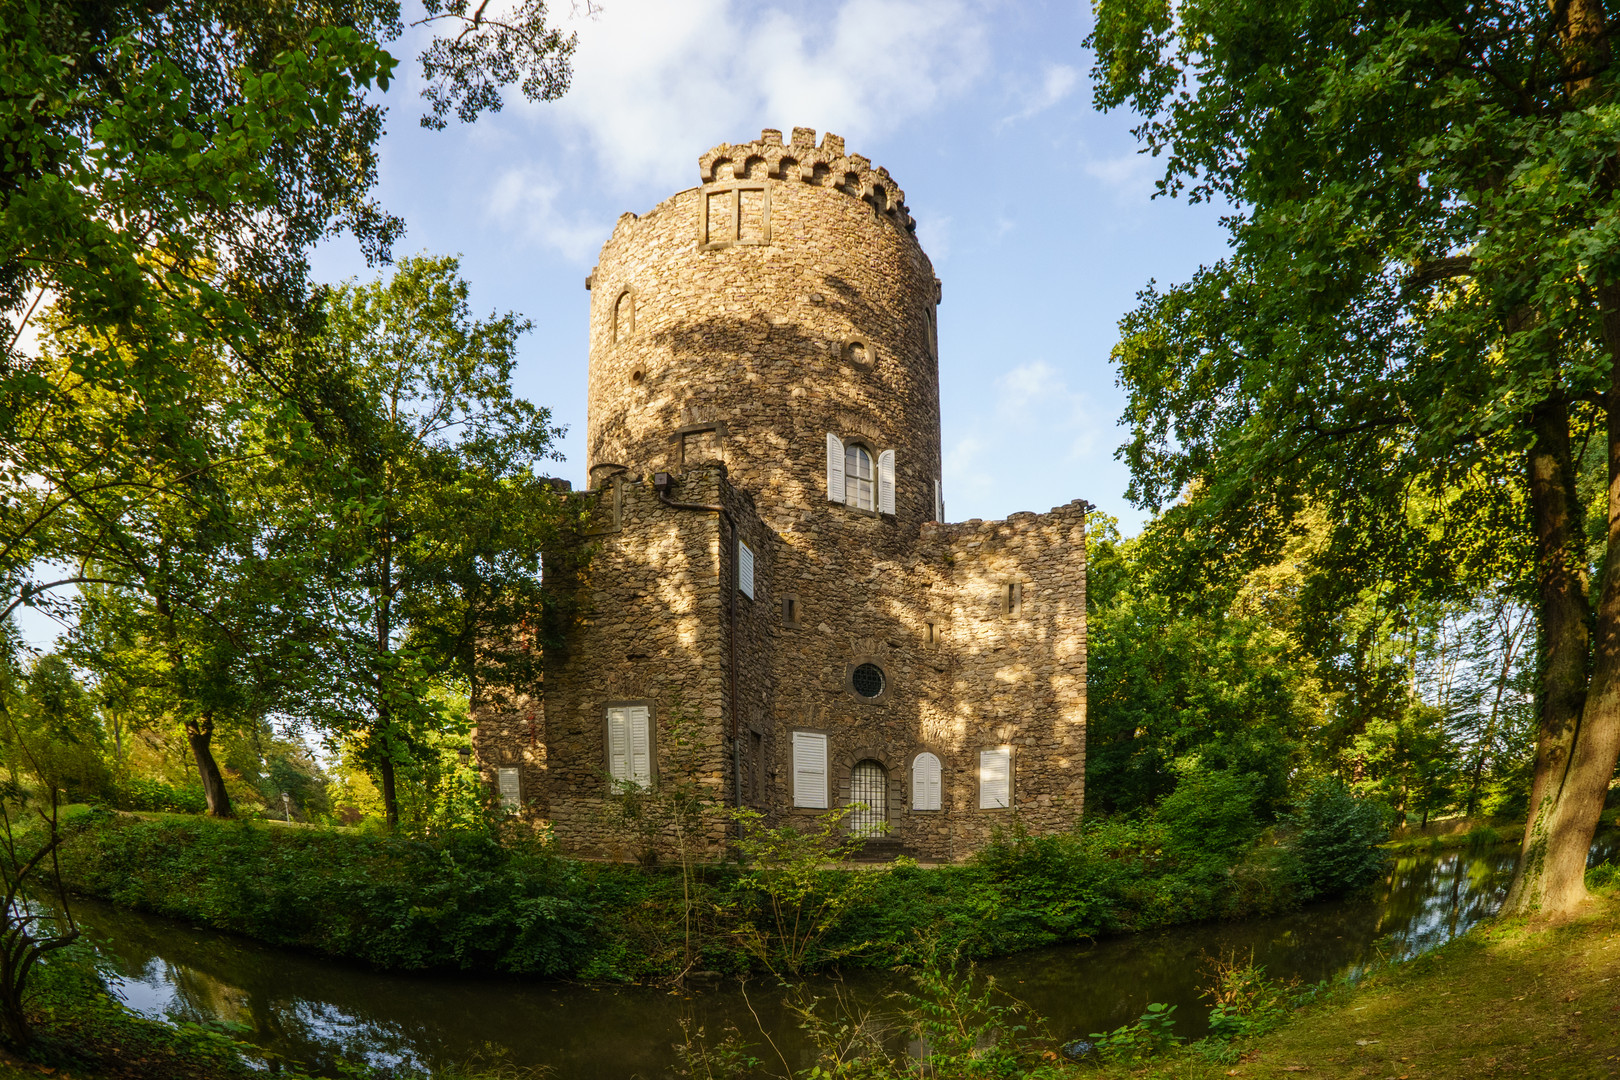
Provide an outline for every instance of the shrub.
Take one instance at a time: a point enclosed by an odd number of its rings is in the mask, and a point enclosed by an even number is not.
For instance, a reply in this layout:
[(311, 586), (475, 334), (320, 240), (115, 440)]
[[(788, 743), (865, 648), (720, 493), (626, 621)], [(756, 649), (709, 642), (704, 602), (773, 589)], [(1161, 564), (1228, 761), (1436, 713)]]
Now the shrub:
[(114, 790), (114, 805), (120, 809), (138, 811), (201, 814), (206, 811), (206, 797), (200, 788), (180, 788), (162, 781), (132, 777), (119, 782)]
[(1156, 815), (1165, 826), (1167, 847), (1175, 855), (1190, 858), (1217, 858), (1227, 862), (1251, 845), (1263, 826), (1258, 816), (1262, 779), (1254, 774), (1219, 771), (1193, 771), (1183, 777), (1176, 789), (1162, 800)]
[(1585, 876), (1585, 882), (1588, 888), (1595, 889), (1607, 889), (1613, 886), (1620, 878), (1620, 864), (1611, 861), (1597, 864), (1586, 871)]
[(1174, 1016), (1177, 1006), (1151, 1002), (1142, 1016), (1131, 1024), (1123, 1025), (1108, 1033), (1092, 1033), (1090, 1037), (1096, 1053), (1104, 1059), (1133, 1062), (1172, 1050), (1183, 1041), (1183, 1037), (1174, 1032)]
[(1318, 897), (1340, 896), (1371, 884), (1382, 871), (1386, 857), (1378, 847), (1389, 835), (1389, 811), (1382, 803), (1369, 799), (1358, 799), (1338, 779), (1326, 779), (1311, 785), (1294, 819), (1299, 830), (1295, 845), (1312, 896)]

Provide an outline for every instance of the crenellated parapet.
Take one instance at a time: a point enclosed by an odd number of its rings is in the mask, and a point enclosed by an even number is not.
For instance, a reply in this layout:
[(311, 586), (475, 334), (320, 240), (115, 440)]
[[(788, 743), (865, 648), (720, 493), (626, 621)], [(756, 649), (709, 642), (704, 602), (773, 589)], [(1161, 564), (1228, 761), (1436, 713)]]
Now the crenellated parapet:
[(843, 137), (827, 133), (818, 147), (814, 128), (793, 128), (791, 142), (784, 143), (781, 131), (765, 128), (759, 140), (745, 144), (722, 144), (706, 152), (699, 160), (701, 181), (706, 184), (735, 180), (771, 178), (833, 188), (869, 204), (875, 212), (888, 218), (907, 233), (915, 233), (916, 224), (906, 208), (904, 194), (883, 166), (874, 168), (868, 158), (858, 154), (846, 154)]

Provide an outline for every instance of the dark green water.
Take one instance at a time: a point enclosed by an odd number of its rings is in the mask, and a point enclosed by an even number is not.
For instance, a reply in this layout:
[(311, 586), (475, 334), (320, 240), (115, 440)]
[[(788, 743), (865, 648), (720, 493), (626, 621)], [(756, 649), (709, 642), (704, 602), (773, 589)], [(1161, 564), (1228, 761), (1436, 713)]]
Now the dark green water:
[[(246, 940), (82, 901), (76, 909), (98, 946), (120, 973), (115, 989), (130, 1006), (145, 1014), (177, 1020), (236, 1022), (252, 1030), (245, 1038), (295, 1061), (320, 1069), (339, 1057), (420, 1066), (467, 1059), (493, 1046), (505, 1049), (513, 1062), (552, 1064), (560, 1077), (609, 1080), (667, 1076), (684, 1017), (715, 1030), (729, 1019), (753, 1042), (764, 1045), (750, 1008), (795, 1069), (811, 1063), (777, 991), (764, 982), (750, 984), (745, 997), (734, 982), (701, 994), (642, 988), (601, 988), (443, 975), (393, 975), (262, 946)], [(1496, 848), (1409, 856), (1396, 860), (1374, 901), (1316, 906), (1281, 917), (1237, 923), (1211, 923), (1023, 954), (981, 965), (1006, 988), (1048, 1018), (1052, 1032), (1066, 1040), (1133, 1020), (1151, 1000), (1177, 1004), (1187, 1034), (1197, 1034), (1206, 1010), (1198, 998), (1207, 958), (1235, 951), (1265, 965), (1271, 975), (1315, 982), (1387, 957), (1405, 957), (1446, 942), (1495, 910), (1511, 876), (1516, 850)], [(904, 979), (895, 974), (862, 972), (822, 984), (820, 992), (881, 1012)], [(1618, 844), (1607, 836), (1593, 858), (1609, 858)]]

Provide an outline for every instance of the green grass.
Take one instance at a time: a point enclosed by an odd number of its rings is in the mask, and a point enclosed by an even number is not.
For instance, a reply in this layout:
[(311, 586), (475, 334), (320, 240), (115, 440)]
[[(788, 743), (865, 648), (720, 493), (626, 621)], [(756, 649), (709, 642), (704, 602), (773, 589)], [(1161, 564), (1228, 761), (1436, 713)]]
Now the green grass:
[(1101, 1080), (1143, 1077), (1177, 1080), (1362, 1077), (1397, 1080), (1471, 1080), (1494, 1077), (1525, 1077), (1581, 1080), (1620, 1075), (1620, 900), (1611, 891), (1598, 897), (1580, 918), (1559, 924), (1519, 919), (1484, 923), (1464, 937), (1406, 963), (1394, 965), (1299, 1011), (1280, 1031), (1238, 1045), (1240, 1060), (1216, 1063), (1187, 1051), (1134, 1066), (1115, 1064), (1090, 1071)]

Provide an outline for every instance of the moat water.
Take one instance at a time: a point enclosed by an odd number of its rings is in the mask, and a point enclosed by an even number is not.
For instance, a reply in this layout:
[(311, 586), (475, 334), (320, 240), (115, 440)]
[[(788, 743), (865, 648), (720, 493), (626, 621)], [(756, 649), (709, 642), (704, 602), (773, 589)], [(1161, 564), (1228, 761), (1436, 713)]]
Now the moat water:
[[(131, 1008), (146, 1015), (177, 1021), (241, 1024), (243, 1037), (284, 1060), (324, 1072), (340, 1059), (424, 1069), (498, 1053), (511, 1063), (551, 1065), (561, 1077), (610, 1080), (669, 1076), (684, 1021), (716, 1032), (729, 1020), (757, 1047), (755, 1054), (774, 1060), (761, 1027), (795, 1070), (812, 1062), (778, 989), (761, 979), (740, 990), (735, 981), (704, 992), (636, 987), (613, 988), (438, 974), (389, 975), (83, 900), (75, 911), (115, 971), (114, 990)], [(1403, 855), (1395, 860), (1373, 899), (1358, 903), (1321, 904), (1275, 918), (1205, 924), (1030, 952), (979, 965), (1046, 1019), (1053, 1034), (1067, 1040), (1127, 1023), (1153, 1001), (1176, 1004), (1186, 1034), (1198, 1035), (1208, 1008), (1199, 994), (1210, 957), (1250, 954), (1274, 976), (1312, 982), (1345, 974), (1383, 959), (1408, 957), (1448, 941), (1497, 909), (1512, 875), (1515, 847)], [(819, 993), (880, 1014), (893, 1008), (888, 994), (909, 984), (897, 973), (859, 972), (818, 983)], [(1620, 837), (1607, 835), (1593, 849), (1594, 862), (1620, 851)]]

